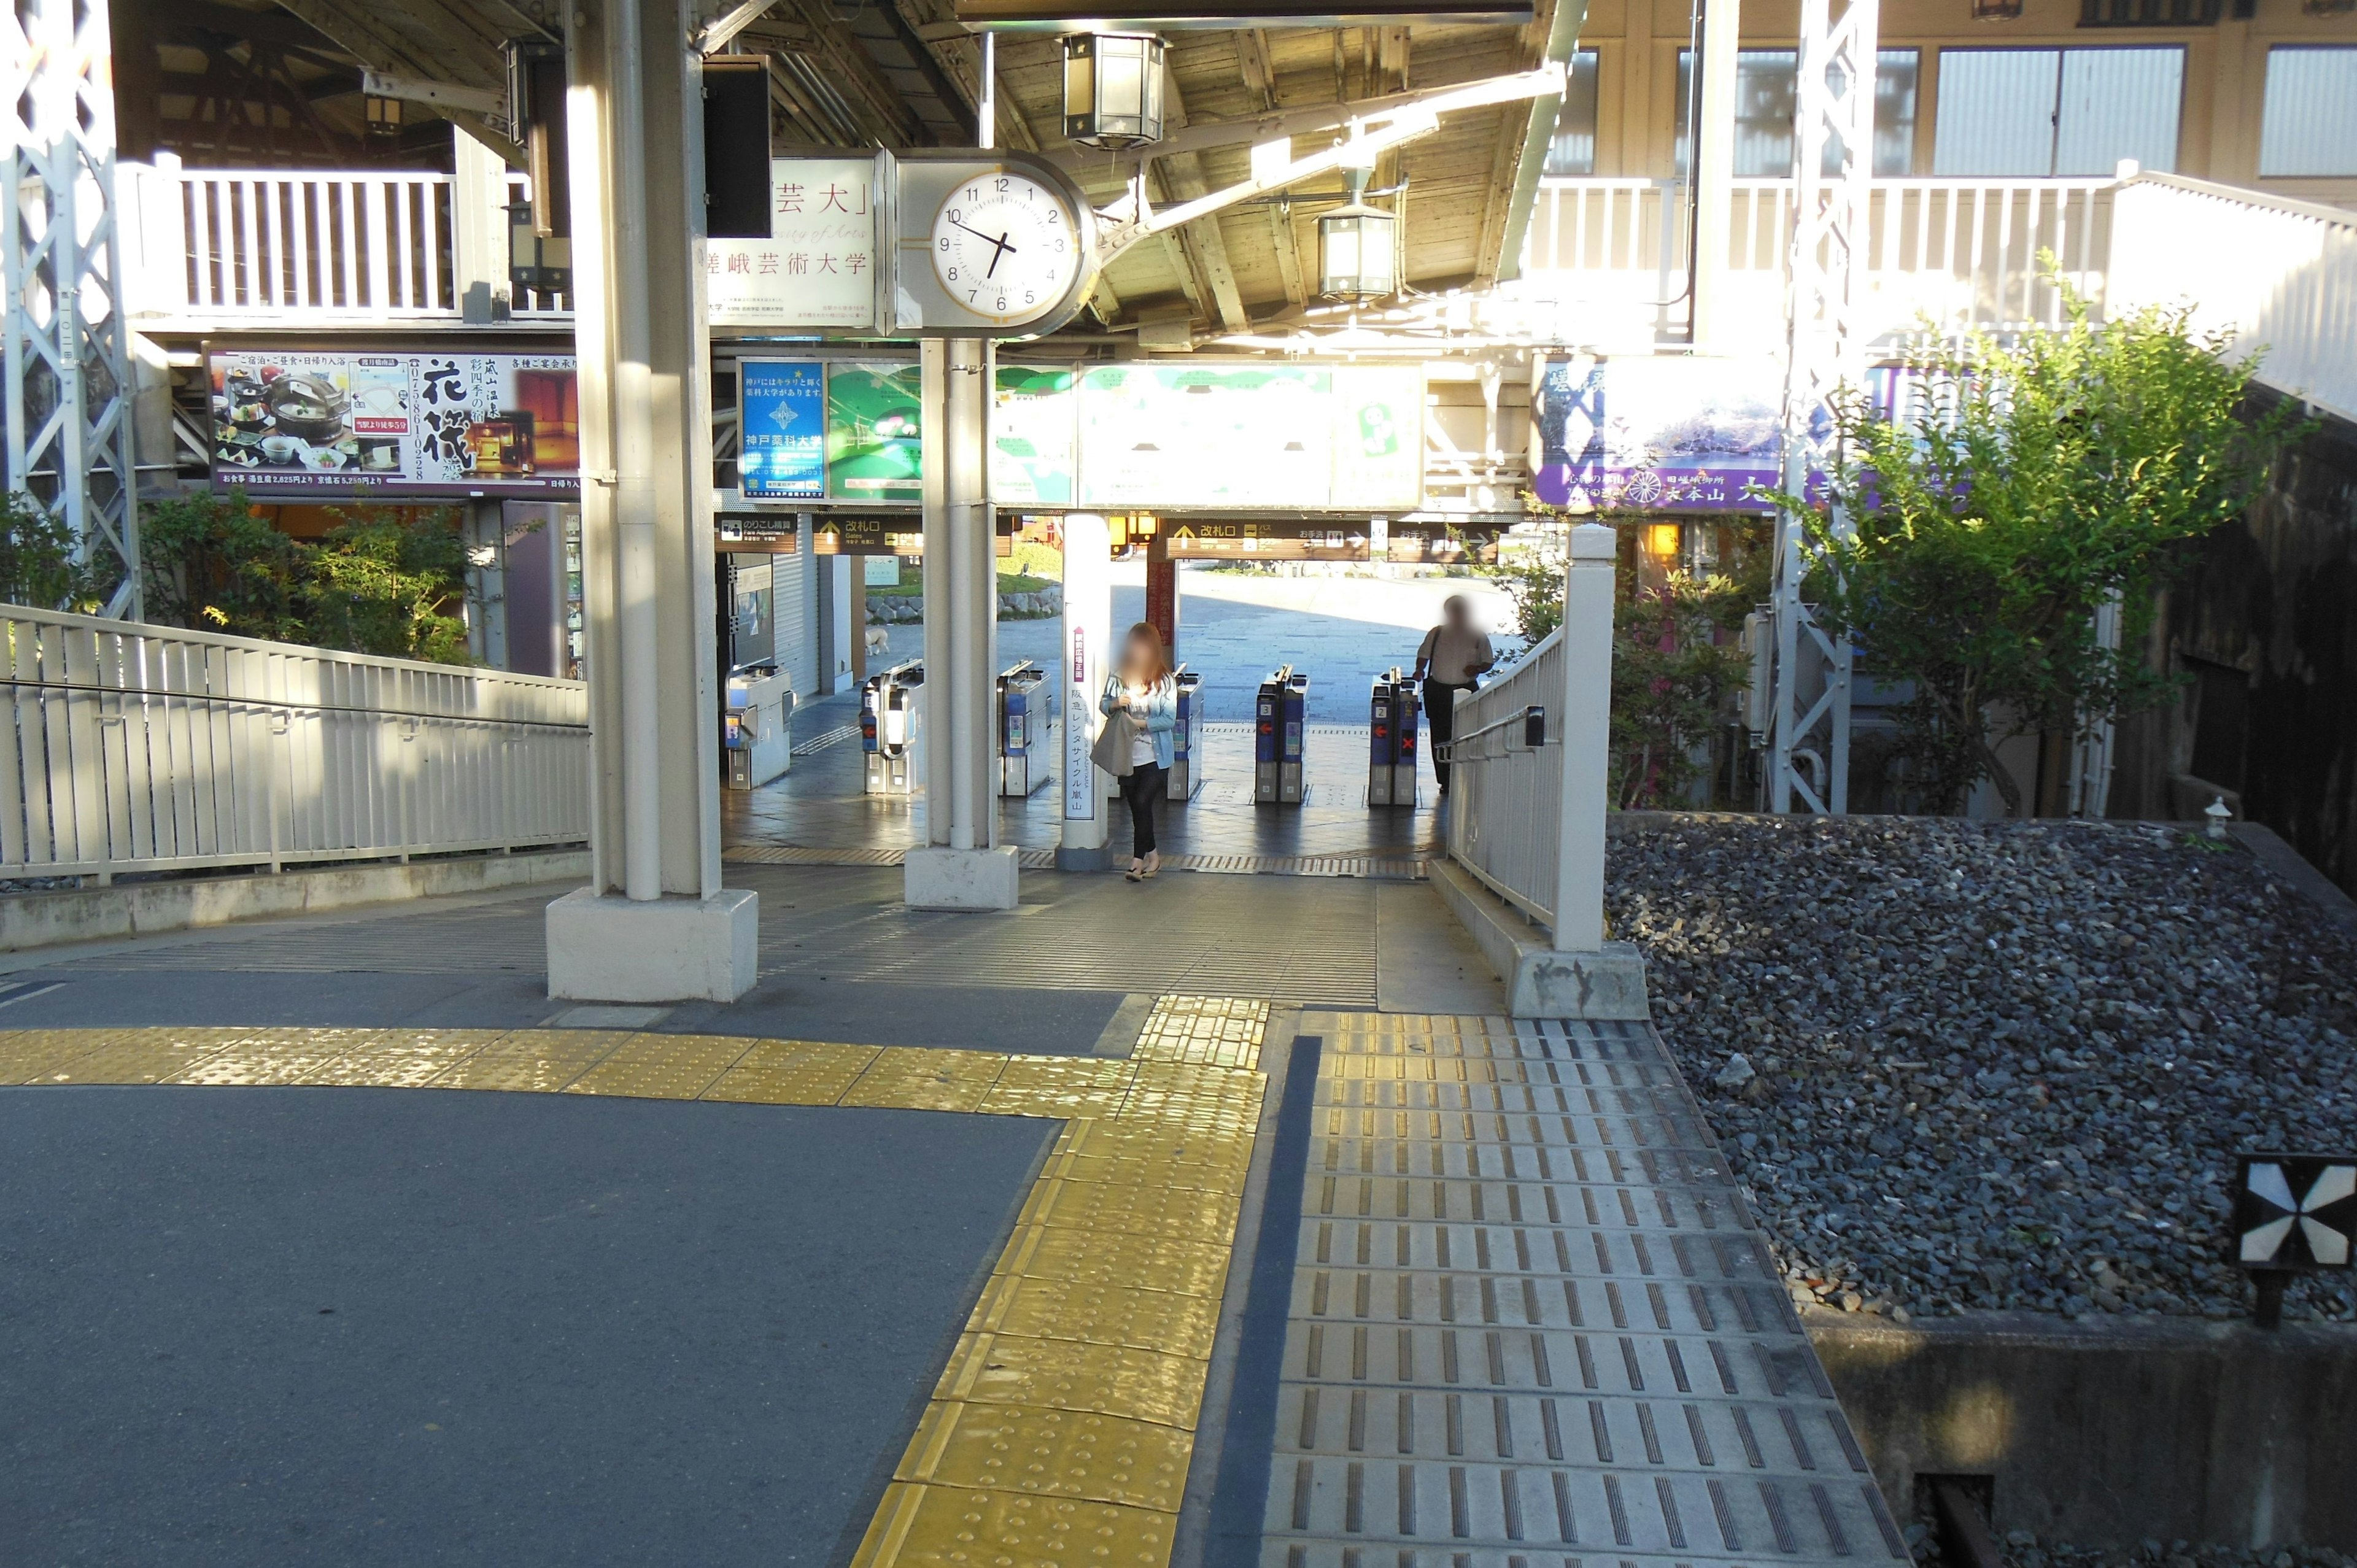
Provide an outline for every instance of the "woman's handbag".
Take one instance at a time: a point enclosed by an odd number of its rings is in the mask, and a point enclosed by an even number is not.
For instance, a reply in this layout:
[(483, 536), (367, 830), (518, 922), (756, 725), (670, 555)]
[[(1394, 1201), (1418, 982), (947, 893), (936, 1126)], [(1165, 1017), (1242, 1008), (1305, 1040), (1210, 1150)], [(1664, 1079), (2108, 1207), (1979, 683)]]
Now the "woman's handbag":
[(1140, 722), (1127, 711), (1118, 709), (1108, 716), (1092, 749), (1092, 758), (1096, 766), (1116, 778), (1126, 778), (1133, 770), (1133, 742)]

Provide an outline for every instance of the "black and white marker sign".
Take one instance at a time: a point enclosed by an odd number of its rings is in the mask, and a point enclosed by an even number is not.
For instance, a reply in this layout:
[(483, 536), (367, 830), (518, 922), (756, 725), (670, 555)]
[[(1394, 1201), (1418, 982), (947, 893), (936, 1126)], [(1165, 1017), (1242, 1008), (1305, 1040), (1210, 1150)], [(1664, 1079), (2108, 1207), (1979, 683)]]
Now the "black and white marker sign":
[(2235, 1193), (2234, 1223), (2238, 1262), (2250, 1270), (2343, 1270), (2352, 1268), (2357, 1236), (2357, 1157), (2254, 1153), (2242, 1157)]

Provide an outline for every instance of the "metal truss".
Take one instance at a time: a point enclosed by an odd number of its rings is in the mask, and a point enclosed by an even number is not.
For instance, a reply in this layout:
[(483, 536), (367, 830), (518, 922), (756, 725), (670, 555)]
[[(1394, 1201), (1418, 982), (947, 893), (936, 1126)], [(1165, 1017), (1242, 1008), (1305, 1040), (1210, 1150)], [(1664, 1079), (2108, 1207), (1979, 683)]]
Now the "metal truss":
[[(1832, 467), (1835, 393), (1864, 383), (1865, 348), (1854, 313), (1854, 290), (1867, 245), (1879, 0), (1803, 0), (1797, 71), (1794, 215), (1790, 265), (1790, 360), (1783, 413), (1783, 489), (1798, 497)], [(1851, 650), (1847, 639), (1829, 636), (1802, 598), (1803, 584), (1815, 559), (1797, 514), (1779, 514), (1772, 597), (1775, 652), (1765, 804), (1775, 812), (1846, 813), (1850, 736)], [(1841, 531), (1847, 521), (1836, 508), (1832, 523)]]
[(107, 613), (140, 617), (131, 382), (115, 205), (115, 124), (106, 0), (14, 0), (11, 22), (0, 34), (10, 140), (0, 253), (5, 285), (5, 490), (24, 493), (70, 530), (78, 560), (119, 560), (124, 575)]

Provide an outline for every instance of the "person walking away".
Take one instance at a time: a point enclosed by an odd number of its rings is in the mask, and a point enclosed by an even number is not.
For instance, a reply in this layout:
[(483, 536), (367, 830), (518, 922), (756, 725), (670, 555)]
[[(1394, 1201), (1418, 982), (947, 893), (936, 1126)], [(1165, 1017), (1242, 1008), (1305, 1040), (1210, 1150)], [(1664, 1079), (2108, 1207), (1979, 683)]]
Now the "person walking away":
[(1118, 664), (1109, 677), (1098, 706), (1108, 721), (1092, 753), (1098, 765), (1116, 777), (1132, 818), (1134, 855), (1126, 878), (1135, 883), (1155, 875), (1160, 865), (1154, 817), (1172, 763), (1177, 709), (1175, 680), (1158, 633), (1151, 624), (1140, 621), (1129, 629)]
[(1458, 693), (1475, 690), (1480, 677), (1498, 662), (1490, 638), (1474, 623), (1471, 602), (1462, 595), (1449, 596), (1443, 605), (1443, 620), (1426, 634), (1417, 653), (1412, 678), (1420, 681), (1434, 767), (1440, 792), (1445, 796), (1450, 788), (1449, 749), (1453, 737), (1454, 703)]

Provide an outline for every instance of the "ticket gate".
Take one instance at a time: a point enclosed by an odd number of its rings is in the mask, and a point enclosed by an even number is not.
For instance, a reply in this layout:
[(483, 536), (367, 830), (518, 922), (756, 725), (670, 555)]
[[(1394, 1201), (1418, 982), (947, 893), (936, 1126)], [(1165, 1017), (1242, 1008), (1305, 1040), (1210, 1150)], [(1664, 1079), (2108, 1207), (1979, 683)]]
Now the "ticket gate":
[(924, 673), (921, 660), (911, 660), (868, 678), (862, 687), (860, 734), (865, 760), (865, 793), (908, 796), (922, 776), (921, 750), (923, 736), (922, 687)]
[(1200, 758), (1199, 744), (1202, 713), (1200, 675), (1181, 665), (1173, 672), (1177, 692), (1177, 720), (1173, 736), (1173, 761), (1166, 781), (1166, 800), (1182, 802), (1190, 800), (1201, 783), (1198, 768)]
[(791, 677), (769, 664), (739, 670), (726, 679), (722, 740), (723, 784), (728, 789), (750, 790), (789, 772), (791, 762), (791, 720), (795, 701)]
[(1367, 795), (1369, 807), (1416, 804), (1417, 792), (1419, 696), (1417, 684), (1395, 666), (1372, 682), (1370, 713), (1371, 747)]
[(1049, 691), (1045, 671), (1038, 663), (1025, 662), (1001, 672), (996, 680), (1000, 796), (1025, 799), (1044, 787), (1051, 777), (1049, 741)]
[(1305, 797), (1306, 700), (1310, 679), (1286, 664), (1275, 671), (1259, 687), (1255, 707), (1255, 803), (1300, 805)]

